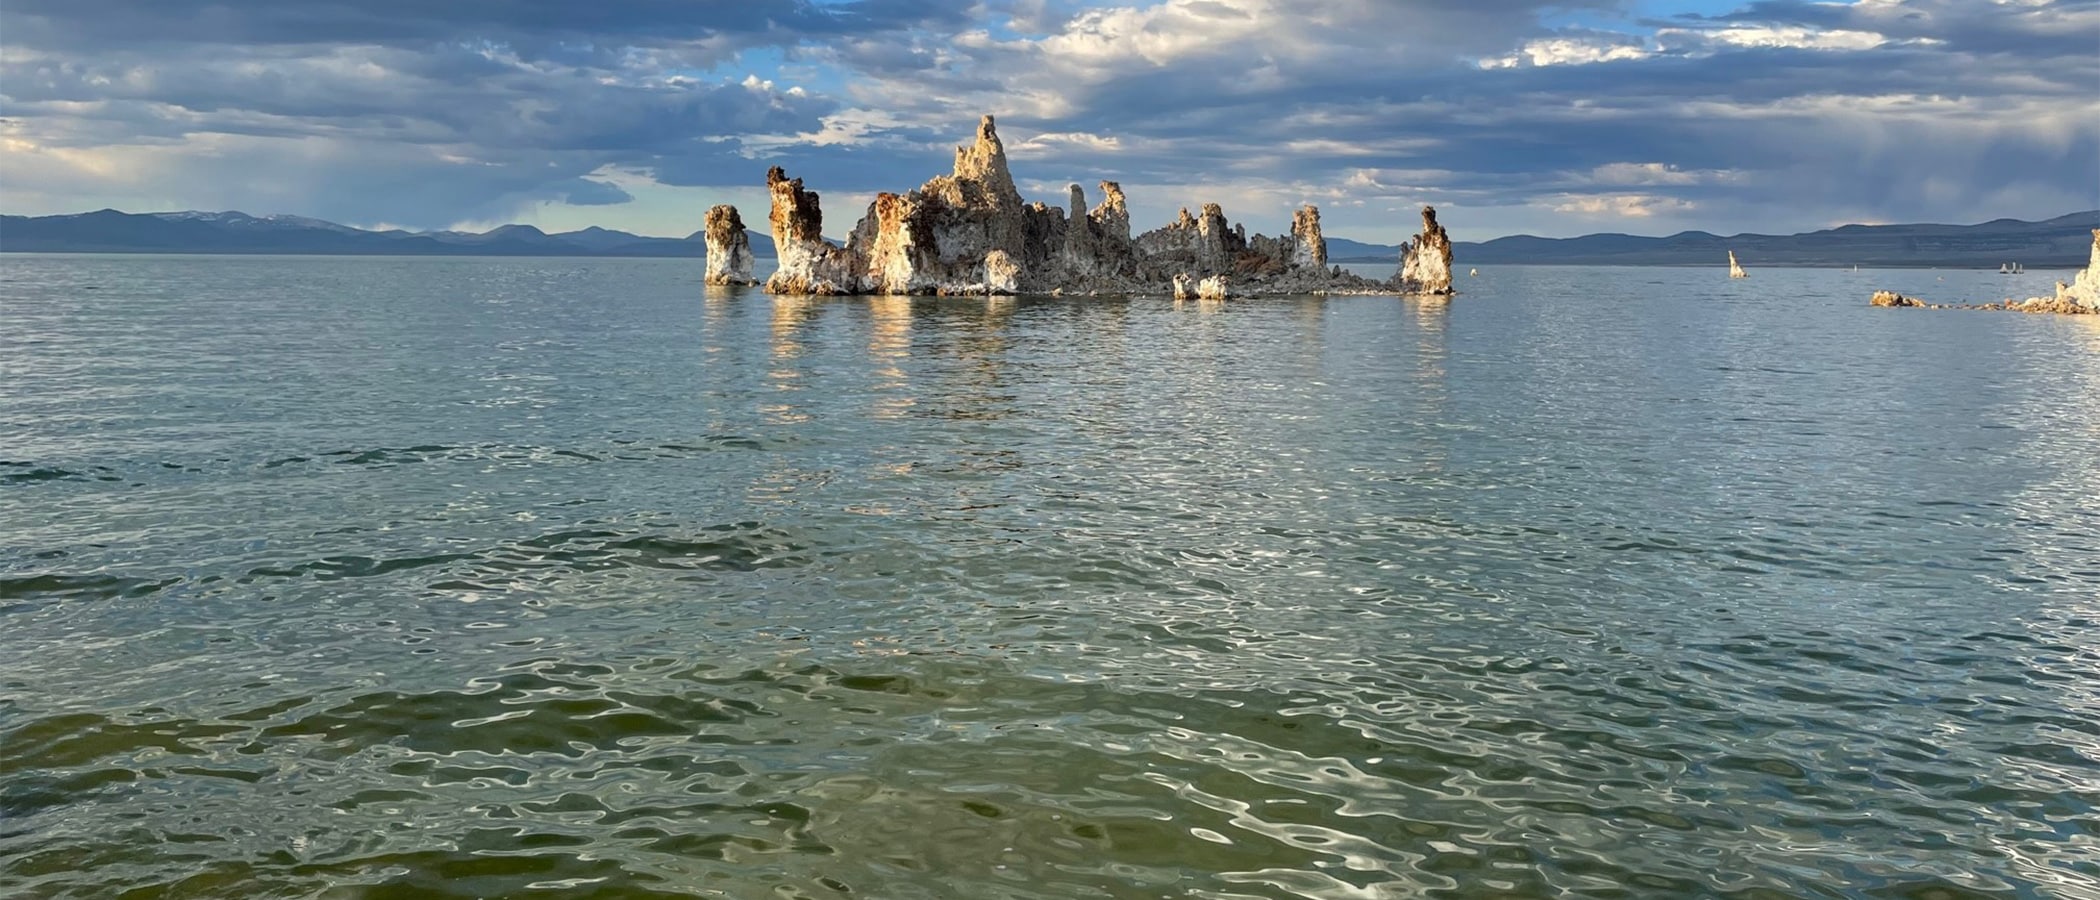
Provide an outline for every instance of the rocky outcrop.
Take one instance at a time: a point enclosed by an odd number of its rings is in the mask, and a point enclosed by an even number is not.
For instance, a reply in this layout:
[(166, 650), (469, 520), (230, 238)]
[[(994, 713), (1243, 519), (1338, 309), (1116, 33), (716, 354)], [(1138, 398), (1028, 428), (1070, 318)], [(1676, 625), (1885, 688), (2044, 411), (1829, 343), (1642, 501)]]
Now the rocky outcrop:
[(1098, 184), (1104, 194), (1102, 202), (1089, 213), (1089, 219), (1095, 233), (1101, 236), (1109, 244), (1123, 244), (1132, 240), (1130, 219), (1124, 194), (1119, 183), (1105, 180)]
[(772, 198), (770, 224), (775, 244), (778, 267), (764, 287), (768, 293), (799, 295), (829, 295), (858, 293), (857, 260), (853, 255), (828, 243), (822, 236), (822, 217), (818, 193), (803, 190), (801, 179), (788, 179), (780, 167), (772, 167), (767, 174)]
[(1294, 214), (1290, 233), (1293, 251), (1290, 262), (1293, 266), (1315, 269), (1324, 269), (1327, 265), (1327, 250), (1320, 224), (1320, 215), (1317, 207), (1307, 204)]
[(1920, 300), (1891, 291), (1882, 290), (1874, 292), (1870, 300), (1870, 305), (1880, 307), (1925, 307), (1930, 305)]
[(845, 249), (859, 260), (855, 293), (888, 294), (982, 293), (990, 289), (993, 252), (1004, 254), (998, 266), (1003, 282), (1020, 267), (1015, 262), (1025, 257), (1031, 215), (1013, 182), (991, 117), (981, 121), (974, 144), (957, 148), (953, 174), (937, 177), (909, 194), (880, 193), (850, 236)]
[(2072, 283), (2057, 282), (2054, 297), (2037, 297), (2016, 303), (2008, 303), (2009, 307), (2022, 311), (2076, 314), (2100, 314), (2100, 229), (2093, 229), (2093, 241), (2087, 267), (2076, 274)]
[(726, 204), (712, 207), (706, 214), (704, 228), (706, 251), (706, 269), (704, 283), (714, 285), (754, 285), (758, 283), (754, 275), (755, 260), (750, 248), (748, 235), (737, 208)]
[[(1015, 185), (993, 117), (985, 116), (971, 145), (956, 148), (953, 170), (905, 194), (880, 193), (840, 248), (824, 240), (818, 196), (775, 167), (767, 176), (772, 195), (771, 220), (780, 267), (765, 287), (769, 292), (791, 294), (940, 294), (1051, 293), (1126, 294), (1174, 290), (1177, 296), (1216, 297), (1254, 293), (1383, 292), (1391, 287), (1328, 268), (1317, 208), (1307, 206), (1297, 212), (1286, 237), (1249, 236), (1244, 226), (1230, 223), (1219, 205), (1212, 202), (1164, 227), (1133, 237), (1125, 194), (1116, 182), (1101, 181), (1102, 200), (1089, 211), (1083, 189), (1071, 184), (1063, 207), (1024, 202)], [(1450, 293), (1449, 242), (1430, 214), (1422, 246), (1442, 248), (1417, 266), (1425, 292)]]
[(1104, 197), (1092, 211), (1086, 210), (1084, 190), (1077, 183), (1069, 186), (1069, 214), (1063, 222), (1047, 223), (1051, 232), (1062, 229), (1062, 252), (1058, 267), (1061, 271), (1060, 281), (1066, 284), (1096, 284), (1119, 281), (1137, 282), (1143, 274), (1139, 250), (1130, 235), (1129, 216), (1120, 184), (1104, 180), (1100, 185)]
[(1434, 207), (1424, 206), (1422, 211), (1423, 231), (1401, 248), (1401, 266), (1393, 282), (1403, 293), (1416, 294), (1445, 295), (1453, 293), (1451, 271), (1453, 256), (1450, 240), (1444, 229), (1437, 221)]
[(1191, 216), (1186, 207), (1182, 208), (1177, 220), (1164, 227), (1140, 235), (1136, 240), (1138, 249), (1154, 261), (1203, 275), (1233, 270), (1240, 252), (1248, 249), (1244, 230), (1231, 227), (1217, 203), (1206, 203), (1199, 216)]

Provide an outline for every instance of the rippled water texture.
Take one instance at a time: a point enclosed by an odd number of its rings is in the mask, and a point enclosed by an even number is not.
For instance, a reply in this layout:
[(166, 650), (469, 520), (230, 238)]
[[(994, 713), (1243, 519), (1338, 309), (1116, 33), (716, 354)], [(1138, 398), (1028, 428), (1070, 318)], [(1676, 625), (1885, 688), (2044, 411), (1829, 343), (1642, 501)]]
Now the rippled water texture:
[(789, 299), (700, 287), (697, 261), (42, 257), (0, 257), (0, 892), (11, 897), (627, 897), (1120, 898), (1633, 896), (2100, 897), (2100, 321), (1866, 307), (1877, 286), (1943, 301), (2000, 299), (2010, 282), (1990, 273), (1840, 271), (1493, 268), (1447, 306), (1385, 297), (1227, 301)]

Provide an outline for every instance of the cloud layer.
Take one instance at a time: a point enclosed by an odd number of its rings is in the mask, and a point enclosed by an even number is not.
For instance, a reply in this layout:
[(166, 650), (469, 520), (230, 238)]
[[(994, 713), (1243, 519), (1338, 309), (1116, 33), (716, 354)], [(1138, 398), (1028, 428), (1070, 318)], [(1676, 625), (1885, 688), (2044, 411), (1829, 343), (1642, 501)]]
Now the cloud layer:
[(2089, 0), (1776, 0), (1660, 16), (1634, 1), (1178, 0), (1097, 5), (1059, 0), (634, 0), (611, 3), (181, 0), (145, 5), (97, 0), (13, 0), (0, 10), (0, 204), (13, 213), (197, 207), (427, 227), (520, 220), (679, 234), (695, 229), (706, 202), (760, 203), (764, 167), (781, 164), (826, 194), (837, 233), (871, 191), (911, 187), (940, 170), (981, 112), (997, 112), (1025, 192), (1058, 202), (1065, 182), (1123, 181), (1142, 225), (1207, 199), (1272, 232), (1299, 202), (1320, 203), (1333, 231), (1365, 239), (1398, 239), (1419, 203), (1436, 203), (1462, 238), (1515, 232), (1799, 230), (1847, 221), (1971, 221), (2100, 207), (2100, 4)]

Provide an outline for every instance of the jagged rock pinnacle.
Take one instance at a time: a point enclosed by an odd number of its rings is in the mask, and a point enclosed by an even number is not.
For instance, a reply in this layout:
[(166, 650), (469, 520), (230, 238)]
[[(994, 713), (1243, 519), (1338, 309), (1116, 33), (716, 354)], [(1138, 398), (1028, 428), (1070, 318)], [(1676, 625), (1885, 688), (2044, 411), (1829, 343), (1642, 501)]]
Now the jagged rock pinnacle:
[[(1184, 209), (1175, 223), (1134, 237), (1125, 196), (1117, 182), (1101, 181), (1102, 200), (1089, 212), (1083, 189), (1069, 185), (1062, 206), (1025, 202), (1014, 182), (993, 116), (982, 117), (972, 143), (957, 147), (953, 170), (907, 193), (880, 193), (840, 248), (824, 242), (818, 197), (776, 167), (767, 174), (773, 202), (771, 219), (781, 266), (766, 287), (774, 293), (934, 294), (947, 293), (1140, 293), (1166, 290), (1178, 280), (1183, 294), (1202, 296), (1346, 291), (1376, 293), (1383, 285), (1328, 268), (1317, 208), (1297, 210), (1288, 236), (1266, 237), (1228, 220), (1218, 203), (1201, 203), (1199, 215)], [(1449, 250), (1446, 241), (1441, 256), (1447, 293)], [(1431, 214), (1426, 231), (1443, 241)]]
[(1451, 273), (1453, 254), (1448, 235), (1437, 221), (1434, 207), (1425, 205), (1422, 211), (1423, 231), (1401, 249), (1401, 268), (1395, 279), (1396, 285), (1405, 293), (1442, 295), (1453, 293)]
[(754, 261), (745, 227), (735, 206), (724, 204), (712, 207), (706, 214), (704, 232), (707, 258), (704, 283), (718, 285), (752, 285), (758, 283), (754, 276)]

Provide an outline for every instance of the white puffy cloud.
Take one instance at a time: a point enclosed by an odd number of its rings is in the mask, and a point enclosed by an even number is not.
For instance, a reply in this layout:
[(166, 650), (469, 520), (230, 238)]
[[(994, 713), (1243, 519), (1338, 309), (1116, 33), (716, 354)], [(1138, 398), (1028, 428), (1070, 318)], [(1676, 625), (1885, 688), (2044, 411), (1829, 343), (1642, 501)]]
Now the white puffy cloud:
[(1673, 165), (1657, 162), (1638, 163), (1616, 162), (1595, 167), (1591, 171), (1589, 180), (1599, 185), (1616, 186), (1680, 186), (1723, 183), (1740, 178), (1740, 173), (1724, 170), (1685, 170)]
[(1687, 212), (1698, 208), (1695, 202), (1673, 197), (1653, 194), (1627, 193), (1584, 195), (1563, 195), (1548, 199), (1554, 212), (1589, 218), (1622, 219), (1645, 219), (1659, 215)]

